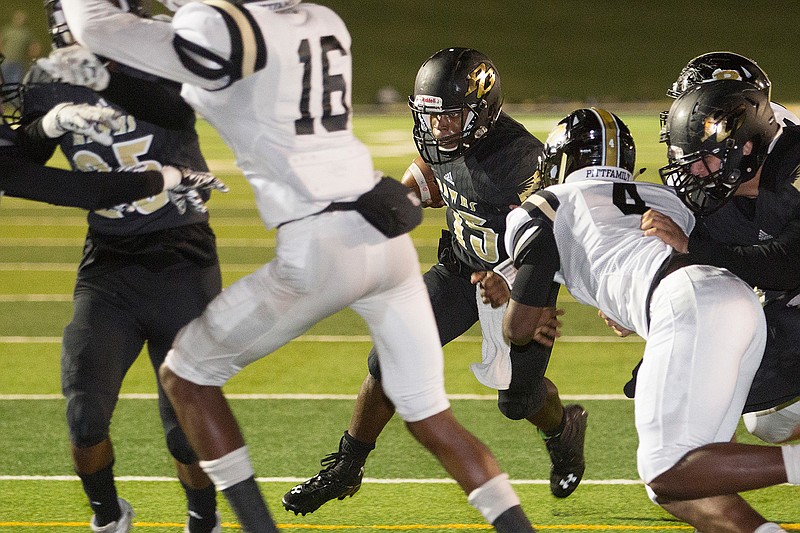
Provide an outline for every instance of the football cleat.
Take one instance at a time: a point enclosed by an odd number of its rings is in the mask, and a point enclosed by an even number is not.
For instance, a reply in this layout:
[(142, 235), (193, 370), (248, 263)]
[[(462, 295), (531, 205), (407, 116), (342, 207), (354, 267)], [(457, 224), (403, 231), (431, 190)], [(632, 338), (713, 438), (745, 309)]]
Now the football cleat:
[[(215, 517), (215, 526), (211, 529), (210, 533), (221, 533), (222, 529), (222, 519), (220, 514), (217, 510)], [(184, 529), (184, 533), (192, 533), (190, 527), (190, 518), (187, 518)]]
[(303, 515), (313, 512), (330, 500), (335, 498), (341, 500), (348, 496), (352, 497), (360, 488), (363, 475), (366, 458), (358, 458), (340, 450), (332, 453), (323, 458), (320, 463), (324, 468), (317, 475), (302, 483), (295, 486), (282, 497), (282, 504), (286, 510)]
[(585, 471), (584, 447), (585, 435), (588, 419), (588, 414), (582, 406), (574, 404), (564, 407), (564, 427), (560, 434), (550, 437), (543, 437), (551, 460), (550, 483), (551, 494), (559, 498), (565, 498), (572, 494), (579, 484)]
[(98, 533), (128, 533), (132, 527), (132, 520), (135, 514), (130, 504), (125, 500), (121, 498), (117, 498), (121, 512), (120, 517), (116, 520), (102, 526), (98, 526), (96, 523), (96, 516), (93, 515), (90, 522), (90, 526), (93, 532)]

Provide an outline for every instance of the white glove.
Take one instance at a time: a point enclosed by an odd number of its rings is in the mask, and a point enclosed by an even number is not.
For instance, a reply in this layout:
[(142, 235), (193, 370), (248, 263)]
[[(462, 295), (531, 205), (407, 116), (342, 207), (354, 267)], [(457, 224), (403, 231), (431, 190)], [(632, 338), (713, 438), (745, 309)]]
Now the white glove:
[(77, 44), (53, 50), (47, 58), (41, 58), (36, 61), (37, 65), (57, 80), (65, 83), (87, 87), (97, 91), (102, 91), (108, 86), (110, 79), (110, 74), (101, 60), (87, 49)]
[(182, 6), (189, 3), (203, 1), (201, 0), (159, 0), (166, 8), (173, 12), (177, 11)]
[(207, 212), (207, 208), (199, 192), (217, 190), (221, 192), (228, 192), (228, 188), (224, 183), (209, 172), (197, 171), (182, 167), (164, 166), (162, 170), (165, 186), (170, 202), (176, 206), (180, 214), (185, 213), (187, 206), (193, 211), (203, 213)]
[(94, 141), (106, 146), (113, 144), (113, 134), (124, 130), (127, 125), (127, 117), (119, 111), (112, 108), (93, 105), (87, 103), (75, 104), (70, 102), (59, 104), (52, 109), (41, 119), (41, 125), (44, 132), (49, 138), (57, 138), (68, 132), (73, 132), (87, 137)]

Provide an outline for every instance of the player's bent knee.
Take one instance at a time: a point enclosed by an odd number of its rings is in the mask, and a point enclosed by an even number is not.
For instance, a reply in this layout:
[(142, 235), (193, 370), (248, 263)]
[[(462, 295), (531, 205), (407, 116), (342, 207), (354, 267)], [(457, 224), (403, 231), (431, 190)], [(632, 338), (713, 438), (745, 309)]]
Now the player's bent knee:
[(543, 402), (543, 398), (541, 394), (513, 392), (506, 390), (500, 390), (498, 393), (498, 408), (503, 415), (512, 420), (520, 420), (528, 418), (541, 409)]
[(87, 448), (97, 445), (109, 437), (110, 417), (114, 407), (112, 402), (104, 402), (101, 397), (78, 395), (68, 399), (67, 406), (67, 420), (71, 443), (77, 448)]
[(194, 451), (191, 447), (183, 431), (179, 428), (173, 428), (166, 436), (167, 447), (171, 455), (179, 462), (186, 465), (190, 465), (197, 462), (198, 458)]
[(369, 373), (376, 381), (381, 382), (381, 373), (378, 358), (378, 354), (373, 348), (368, 357), (368, 369)]

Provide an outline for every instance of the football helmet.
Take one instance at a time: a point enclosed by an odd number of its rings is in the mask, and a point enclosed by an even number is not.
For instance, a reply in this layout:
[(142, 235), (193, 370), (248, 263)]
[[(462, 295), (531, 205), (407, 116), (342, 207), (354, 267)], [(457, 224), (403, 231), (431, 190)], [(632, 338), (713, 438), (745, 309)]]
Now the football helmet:
[[(15, 126), (19, 124), (21, 112), (20, 84), (14, 83), (6, 83), (1, 68), (0, 69), (0, 119), (5, 126)], [(5, 60), (5, 56), (0, 52), (0, 67)]]
[[(303, 0), (236, 0), (236, 3), (243, 3), (256, 2), (274, 11), (280, 11), (290, 9), (298, 4)], [(184, 5), (195, 2), (199, 2), (203, 0), (159, 0), (166, 8), (174, 12)]]
[[(632, 181), (636, 154), (634, 141), (629, 129), (619, 117), (604, 109), (592, 107), (579, 109), (562, 119), (548, 135), (537, 166), (537, 175), (545, 186), (583, 178), (602, 177), (613, 177)], [(593, 172), (575, 173), (593, 167)]]
[[(766, 94), (767, 98), (771, 100), (771, 83), (766, 73), (752, 60), (744, 56), (732, 52), (722, 51), (704, 53), (692, 59), (683, 67), (676, 80), (668, 90), (666, 94), (672, 98), (677, 98), (696, 84), (725, 79), (748, 82)], [(666, 142), (665, 135), (665, 128), (668, 111), (662, 111), (660, 115), (661, 127), (661, 135), (660, 142)]]
[[(451, 161), (461, 156), (490, 130), (500, 113), (503, 101), (502, 87), (497, 69), (488, 57), (477, 50), (465, 48), (448, 48), (439, 51), (425, 61), (418, 71), (414, 86), (414, 92), (408, 103), (414, 119), (413, 136), (420, 155), (429, 164)], [(439, 115), (446, 115), (460, 122), (460, 128), (451, 128), (455, 132), (440, 138), (435, 137), (432, 119), (436, 121)]]
[(747, 82), (753, 85), (759, 90), (764, 92), (768, 100), (770, 99), (771, 85), (768, 76), (753, 60), (735, 53), (723, 51), (706, 53), (696, 57), (687, 63), (681, 71), (677, 79), (666, 94), (675, 99), (697, 84), (711, 81), (727, 79)]
[[(673, 102), (668, 114), (665, 131), (662, 136), (667, 144), (669, 164), (659, 170), (663, 183), (676, 189), (679, 196), (690, 209), (700, 215), (707, 215), (719, 209), (736, 191), (740, 184), (753, 178), (765, 160), (769, 145), (779, 129), (767, 93), (753, 85), (731, 80), (722, 80), (711, 83), (701, 83), (690, 89)], [(748, 141), (753, 143), (746, 148)]]
[[(70, 31), (65, 19), (61, 4), (61, 0), (44, 0), (44, 6), (48, 19), (50, 29), (52, 45), (53, 49), (69, 46), (76, 42)], [(125, 11), (136, 14), (138, 16), (146, 17), (150, 15), (145, 8), (142, 0), (112, 0), (116, 5)]]

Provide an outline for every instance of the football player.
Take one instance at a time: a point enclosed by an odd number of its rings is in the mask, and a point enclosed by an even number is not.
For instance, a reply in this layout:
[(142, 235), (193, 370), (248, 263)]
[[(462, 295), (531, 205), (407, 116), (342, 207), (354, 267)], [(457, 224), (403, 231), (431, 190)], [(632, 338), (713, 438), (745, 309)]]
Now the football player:
[(469, 500), (499, 532), (533, 530), (512, 487), (488, 448), (458, 423), (451, 412), (443, 383), (443, 356), (431, 308), (408, 231), (421, 219), (421, 207), (397, 181), (375, 175), (368, 150), (351, 132), (352, 69), (349, 31), (336, 13), (323, 6), (291, 0), (191, 2), (179, 8), (170, 22), (148, 22), (119, 10), (106, 0), (63, 0), (66, 18), (77, 40), (99, 54), (184, 83), (182, 95), (222, 134), (254, 189), (260, 213), (267, 228), (279, 227), (275, 260), (231, 285), (179, 334), (161, 370), (162, 381), (205, 471), (227, 498), (244, 529), (257, 533), (277, 530), (258, 487), (243, 436), (220, 387), (246, 365), (278, 349), (323, 318), (349, 306), (365, 318), (381, 355), (383, 389), (412, 433), (438, 459), (469, 496)]
[[(543, 144), (501, 109), (503, 98), (500, 76), (494, 63), (477, 49), (451, 48), (440, 50), (424, 62), (417, 74), (413, 94), (408, 100), (414, 119), (413, 135), (422, 160), (413, 161), (406, 175), (420, 175), (432, 171), (447, 211), (448, 228), (439, 244), (439, 261), (424, 276), (443, 346), (464, 333), (478, 321), (483, 331), (482, 362), (471, 367), (480, 382), (498, 390), (498, 408), (508, 419), (526, 419), (540, 429), (552, 460), (550, 490), (556, 497), (566, 497), (576, 489), (585, 469), (583, 447), (588, 413), (579, 405), (563, 407), (554, 384), (543, 376), (551, 349), (535, 343), (529, 347), (509, 346), (502, 334), (502, 320), (509, 294), (504, 280), (492, 272), (493, 267), (508, 257), (503, 241), (506, 215), (538, 187), (533, 177)], [(381, 389), (379, 355), (374, 347), (369, 355), (369, 375), (364, 379), (348, 429), (341, 438), (338, 451), (321, 460), (325, 468), (312, 478), (288, 491), (282, 498), (285, 509), (305, 515), (330, 500), (354, 494), (360, 487), (366, 458), (395, 410)]]
[[(768, 442), (782, 442), (800, 437), (800, 297), (800, 267), (795, 259), (800, 255), (800, 193), (797, 188), (797, 168), (800, 163), (800, 127), (783, 125), (773, 117), (773, 109), (764, 91), (725, 81), (704, 84), (703, 89), (691, 89), (672, 104), (667, 121), (665, 141), (669, 146), (670, 163), (660, 171), (665, 183), (676, 188), (689, 207), (701, 215), (696, 228), (689, 236), (678, 230), (667, 217), (654, 212), (643, 221), (643, 228), (663, 238), (676, 249), (687, 252), (705, 262), (726, 268), (762, 291), (768, 327), (766, 351), (744, 409), (744, 421), (751, 433)], [(716, 183), (718, 193), (706, 193), (706, 183)]]
[[(549, 299), (552, 280), (562, 283), (579, 302), (599, 308), (612, 320), (647, 340), (635, 394), (635, 420), (639, 441), (637, 456), (638, 471), (652, 499), (672, 514), (704, 532), (778, 533), (784, 529), (762, 517), (736, 493), (787, 482), (800, 484), (800, 446), (752, 446), (731, 442), (751, 383), (760, 362), (766, 338), (766, 326), (760, 304), (751, 287), (725, 269), (694, 263), (693, 257), (678, 253), (657, 237), (645, 235), (640, 227), (642, 215), (652, 208), (670, 216), (686, 234), (694, 226), (694, 215), (668, 187), (633, 181), (634, 147), (629, 131), (618, 117), (602, 109), (579, 109), (562, 120), (548, 139), (540, 167), (541, 175), (557, 183), (533, 194), (507, 217), (506, 246), (512, 257), (504, 271), (513, 279), (511, 297), (503, 328), (512, 342), (523, 343), (537, 340), (537, 324), (554, 313)], [(712, 182), (709, 192), (720, 185)]]
[[(127, 372), (146, 344), (153, 370), (160, 368), (178, 330), (198, 315), (221, 290), (221, 277), (214, 238), (207, 209), (190, 209), (170, 202), (167, 194), (158, 194), (118, 208), (90, 211), (87, 218), (89, 227), (75, 287), (73, 319), (64, 330), (62, 352), (62, 381), (73, 463), (93, 512), (91, 527), (95, 532), (128, 532), (133, 515), (132, 505), (118, 496), (113, 475), (114, 451), (109, 431), (120, 388)], [(180, 86), (111, 61), (107, 67), (98, 63), (94, 71), (97, 90), (56, 81), (36, 65), (27, 75), (23, 88), (23, 125), (31, 123), (26, 129), (37, 127), (33, 121), (50, 110), (77, 103), (107, 107), (126, 117), (124, 127), (118, 129), (106, 145), (80, 135), (62, 135), (49, 144), (50, 154), (58, 145), (75, 171), (108, 170), (137, 166), (156, 170), (169, 166), (207, 171), (195, 129), (195, 112), (180, 96)], [(172, 456), (188, 503), (187, 533), (218, 533), (221, 528), (214, 486), (199, 466), (197, 458), (179, 425), (173, 409), (159, 384), (159, 412), (168, 449)], [(68, 42), (69, 28), (63, 25), (59, 0), (47, 0), (46, 5), (50, 15), (55, 46)], [(62, 57), (75, 51), (59, 48), (54, 54)], [(137, 9), (138, 2), (128, 0), (128, 9)]]
[[(37, 142), (28, 142), (29, 137), (24, 129), (19, 129), (21, 99), (19, 85), (5, 83), (0, 72), (0, 106), (2, 120), (0, 120), (0, 194), (44, 202), (56, 205), (89, 209), (107, 208), (168, 191), (170, 201), (186, 204), (186, 195), (191, 191), (211, 186), (211, 175), (186, 172), (182, 173), (178, 168), (166, 166), (158, 170), (122, 171), (111, 174), (104, 172), (77, 172), (44, 166), (49, 156), (36, 150)], [(97, 142), (110, 142), (111, 135), (115, 130), (124, 126), (126, 118), (114, 109), (83, 104), (75, 104), (48, 111), (41, 121), (48, 128), (42, 128), (41, 135), (46, 137), (45, 129), (53, 136), (60, 136), (67, 132), (72, 132), (91, 138)], [(0, 64), (5, 59), (0, 53)], [(34, 136), (40, 138), (38, 131)]]

